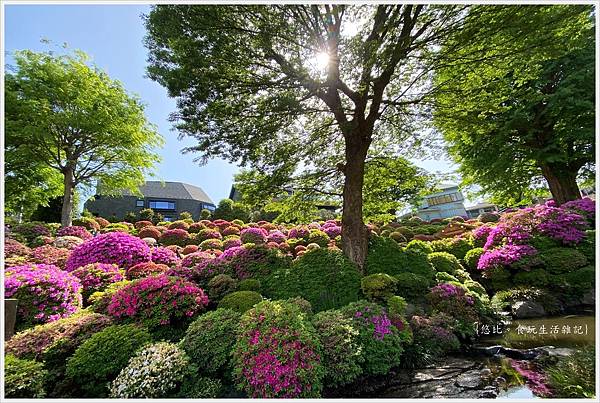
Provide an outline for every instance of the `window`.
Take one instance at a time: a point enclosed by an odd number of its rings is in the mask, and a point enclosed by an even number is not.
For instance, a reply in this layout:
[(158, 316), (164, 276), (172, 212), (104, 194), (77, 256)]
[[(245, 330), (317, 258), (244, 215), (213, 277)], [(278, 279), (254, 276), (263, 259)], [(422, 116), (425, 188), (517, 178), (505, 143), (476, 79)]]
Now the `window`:
[(457, 193), (451, 193), (453, 194), (449, 194), (438, 196), (432, 197), (428, 199), (428, 203), (430, 206), (454, 202), (459, 200), (459, 197)]
[(152, 209), (167, 210), (175, 210), (175, 202), (165, 201), (150, 201), (148, 206)]
[(144, 200), (137, 200), (136, 202), (136, 206), (139, 207), (144, 207)]
[(163, 220), (167, 222), (171, 222), (172, 220), (172, 218), (170, 217), (164, 217)]
[(216, 211), (215, 210), (215, 206), (211, 204), (202, 204), (202, 209), (206, 209), (212, 212)]

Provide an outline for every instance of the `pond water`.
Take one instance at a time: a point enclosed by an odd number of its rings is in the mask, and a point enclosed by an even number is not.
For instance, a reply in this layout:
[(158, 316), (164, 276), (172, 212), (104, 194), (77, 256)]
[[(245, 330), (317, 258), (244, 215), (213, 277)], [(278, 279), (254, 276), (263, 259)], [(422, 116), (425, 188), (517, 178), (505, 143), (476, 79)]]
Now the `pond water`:
[(505, 347), (524, 349), (545, 346), (563, 347), (574, 348), (594, 344), (595, 340), (595, 316), (591, 315), (571, 315), (567, 316), (515, 320), (502, 328), (502, 334), (491, 335), (482, 337), (479, 344), (484, 345), (501, 345)]
[(496, 399), (539, 399), (527, 386), (523, 385), (517, 386), (510, 387), (506, 390), (500, 392)]

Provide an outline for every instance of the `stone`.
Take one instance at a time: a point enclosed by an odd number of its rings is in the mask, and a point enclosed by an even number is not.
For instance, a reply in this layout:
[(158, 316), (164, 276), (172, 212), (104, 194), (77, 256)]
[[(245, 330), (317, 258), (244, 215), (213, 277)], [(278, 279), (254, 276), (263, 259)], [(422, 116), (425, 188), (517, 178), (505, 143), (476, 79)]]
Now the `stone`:
[(497, 398), (498, 394), (498, 388), (492, 385), (489, 385), (479, 392), (478, 398), (484, 398), (493, 399)]
[(483, 377), (488, 377), (490, 376), (492, 372), (491, 369), (487, 368), (485, 368), (480, 371), (480, 375)]
[(592, 288), (583, 295), (581, 299), (581, 303), (585, 305), (594, 305), (596, 304), (595, 299), (595, 289)]
[(575, 349), (571, 348), (559, 348), (551, 346), (543, 346), (536, 349), (546, 354), (549, 356), (558, 357), (566, 357), (571, 355), (575, 353), (576, 351)]
[(154, 238), (150, 237), (149, 237), (141, 239), (149, 246), (154, 246), (158, 243), (157, 242)]
[(479, 370), (470, 370), (458, 376), (455, 382), (457, 386), (468, 389), (475, 389), (480, 387), (483, 383), (481, 375)]
[(542, 317), (546, 315), (544, 308), (538, 303), (531, 301), (518, 301), (512, 304), (511, 310), (513, 317), (517, 319)]

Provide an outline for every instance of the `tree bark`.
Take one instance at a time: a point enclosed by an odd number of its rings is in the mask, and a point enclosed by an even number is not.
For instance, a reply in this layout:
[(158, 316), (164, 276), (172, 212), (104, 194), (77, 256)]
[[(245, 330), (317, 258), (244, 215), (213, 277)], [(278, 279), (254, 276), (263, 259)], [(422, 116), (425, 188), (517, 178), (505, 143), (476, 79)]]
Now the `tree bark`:
[(367, 141), (350, 141), (346, 140), (346, 163), (344, 167), (345, 180), (344, 184), (343, 195), (342, 230), (342, 249), (346, 256), (359, 267), (360, 271), (364, 274), (364, 266), (367, 254), (368, 242), (368, 229), (363, 221), (362, 209), (363, 203), (363, 189), (365, 162), (369, 145)]
[(542, 173), (548, 184), (553, 198), (558, 205), (561, 205), (566, 202), (573, 200), (581, 199), (581, 194), (576, 179), (578, 170), (571, 169), (565, 164), (546, 164), (541, 166)]
[(68, 167), (63, 170), (64, 180), (64, 192), (63, 203), (61, 213), (61, 226), (70, 226), (72, 222), (72, 215), (74, 196), (74, 191), (75, 187), (74, 180), (74, 170), (72, 167)]

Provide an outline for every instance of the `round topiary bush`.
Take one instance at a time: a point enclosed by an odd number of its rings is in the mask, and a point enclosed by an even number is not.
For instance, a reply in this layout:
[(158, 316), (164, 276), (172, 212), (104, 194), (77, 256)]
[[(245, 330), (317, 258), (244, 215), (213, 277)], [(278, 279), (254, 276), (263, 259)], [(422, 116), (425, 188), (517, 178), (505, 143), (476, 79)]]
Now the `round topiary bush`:
[(381, 273), (377, 273), (361, 278), (361, 289), (363, 294), (369, 301), (379, 303), (385, 303), (387, 299), (395, 294), (397, 286), (398, 280), (390, 275)]
[(193, 283), (177, 277), (171, 277), (164, 275), (158, 275), (136, 280), (120, 289), (113, 295), (107, 312), (112, 316), (119, 319), (140, 322), (152, 330), (163, 325), (170, 325), (174, 327), (187, 323), (189, 319), (206, 307), (208, 303), (208, 299), (202, 290)]
[(6, 238), (4, 242), (4, 254), (5, 258), (17, 256), (29, 256), (31, 253), (31, 249), (27, 246), (16, 240), (8, 238)]
[(445, 272), (451, 274), (453, 274), (460, 270), (464, 270), (462, 266), (458, 260), (454, 255), (444, 252), (434, 252), (426, 256), (437, 272)]
[(467, 268), (472, 272), (477, 270), (477, 266), (479, 261), (479, 259), (484, 252), (484, 248), (474, 248), (469, 251), (465, 254), (464, 261)]
[(208, 295), (211, 301), (216, 302), (220, 301), (224, 296), (231, 293), (235, 291), (237, 287), (237, 281), (230, 276), (225, 274), (219, 274), (212, 278), (208, 283)]
[(414, 239), (407, 243), (406, 250), (410, 250), (414, 251), (421, 252), (427, 255), (433, 252), (433, 249), (430, 243), (425, 241)]
[(445, 252), (449, 253), (453, 255), (459, 259), (464, 259), (466, 253), (474, 247), (474, 239), (470, 237), (465, 237), (461, 238), (448, 238), (431, 242), (432, 247), (435, 252)]
[(400, 273), (395, 276), (398, 282), (397, 285), (397, 294), (410, 301), (414, 301), (418, 300), (428, 293), (431, 282), (431, 280), (420, 275), (408, 272)]
[(361, 365), (364, 361), (364, 357), (359, 340), (359, 331), (354, 325), (352, 319), (345, 317), (339, 310), (330, 310), (317, 313), (313, 318), (312, 322), (317, 332), (322, 348), (322, 361), (325, 371), (324, 383), (331, 387), (335, 387), (350, 383), (357, 379), (363, 372)]
[(108, 382), (114, 379), (127, 364), (129, 360), (140, 348), (151, 342), (151, 336), (145, 329), (134, 325), (114, 325), (106, 328), (90, 337), (78, 347), (72, 357), (68, 359), (66, 373), (69, 378), (80, 387), (85, 397), (92, 398), (108, 397)]
[(66, 263), (65, 270), (72, 271), (79, 267), (92, 263), (102, 263), (115, 264), (124, 269), (127, 269), (138, 263), (151, 261), (151, 251), (144, 241), (131, 235), (119, 232), (112, 232), (99, 235), (83, 243), (73, 250)]
[(579, 268), (584, 267), (587, 263), (587, 258), (579, 251), (573, 248), (566, 248), (558, 247), (546, 250), (539, 253), (538, 256), (542, 261), (547, 271), (552, 274), (562, 274), (571, 272)]
[(237, 386), (253, 398), (311, 398), (320, 396), (324, 371), (321, 362), (319, 341), (313, 326), (305, 320), (304, 314), (291, 304), (281, 301), (264, 301), (242, 316), (238, 336), (233, 355), (234, 369), (233, 373)]
[(223, 243), (224, 242), (219, 239), (209, 239), (202, 241), (199, 245), (200, 249), (203, 250), (222, 249), (223, 249)]
[(330, 239), (329, 235), (323, 231), (314, 229), (310, 231), (307, 241), (309, 244), (312, 243), (316, 244), (322, 247), (326, 247), (329, 243)]
[(188, 231), (189, 227), (189, 224), (186, 222), (182, 220), (178, 220), (170, 223), (167, 228), (170, 230), (175, 229), (182, 229)]
[(67, 260), (71, 252), (67, 249), (61, 248), (57, 248), (51, 245), (43, 245), (32, 249), (31, 254), (29, 261), (33, 263), (40, 263), (54, 265), (60, 268), (60, 269), (64, 269)]
[(275, 297), (281, 299), (300, 296), (310, 302), (315, 312), (341, 307), (359, 299), (360, 287), (360, 274), (357, 268), (342, 252), (325, 249), (316, 249), (308, 252), (293, 262), (292, 268), (288, 270), (284, 269), (275, 274), (269, 281), (269, 289)]
[(267, 237), (267, 231), (261, 228), (253, 227), (243, 229), (240, 233), (240, 239), (243, 244), (248, 243), (258, 244), (262, 244), (266, 243)]
[(85, 227), (81, 226), (66, 226), (68, 227), (63, 227), (57, 230), (56, 237), (66, 236), (75, 236), (84, 240), (91, 239), (93, 236)]
[(190, 371), (188, 355), (176, 345), (166, 342), (159, 342), (145, 347), (134, 355), (111, 384), (110, 391), (110, 397), (123, 399), (140, 398), (163, 398), (172, 396), (176, 390), (182, 383)]
[(215, 311), (208, 312), (198, 317), (188, 328), (182, 342), (182, 347), (191, 359), (194, 365), (198, 367), (201, 373), (229, 376), (232, 368), (231, 355), (236, 339), (236, 332), (238, 328), (241, 315), (239, 312), (229, 309), (220, 308)]
[(155, 247), (151, 249), (151, 258), (152, 262), (169, 266), (174, 266), (176, 265), (181, 261), (177, 253), (165, 247)]
[(64, 237), (59, 237), (55, 238), (52, 244), (54, 247), (61, 248), (66, 248), (64, 249), (72, 250), (83, 243), (84, 241), (80, 238), (72, 236), (62, 236)]
[(433, 267), (429, 262), (426, 255), (418, 251), (407, 249), (402, 249), (396, 242), (389, 238), (372, 236), (369, 241), (369, 247), (367, 257), (365, 264), (365, 269), (367, 274), (385, 273), (396, 277), (401, 273), (407, 272), (420, 275), (432, 281), (436, 272)]
[(240, 291), (251, 291), (260, 292), (261, 290), (261, 284), (259, 280), (253, 279), (244, 279), (239, 282), (237, 289)]
[(44, 387), (44, 383), (47, 372), (44, 368), (44, 364), (30, 360), (20, 359), (9, 354), (5, 356), (4, 365), (4, 390), (6, 398), (44, 398), (46, 394)]
[(219, 308), (230, 309), (240, 313), (244, 313), (263, 300), (262, 296), (258, 293), (253, 291), (237, 291), (230, 294), (224, 296), (221, 300), (218, 305)]
[(103, 291), (109, 284), (124, 280), (124, 271), (119, 269), (118, 265), (99, 263), (93, 263), (78, 268), (70, 273), (79, 278), (83, 288), (82, 291), (83, 300), (86, 301), (94, 292)]
[(139, 263), (129, 268), (126, 272), (126, 278), (129, 280), (144, 278), (153, 275), (157, 275), (165, 272), (170, 269), (168, 266), (161, 264), (157, 264), (153, 262), (142, 262), (144, 263)]
[(186, 230), (178, 228), (176, 229), (169, 229), (163, 232), (160, 236), (158, 240), (162, 245), (171, 245), (184, 246), (188, 243), (190, 239), (189, 234)]
[(89, 231), (97, 232), (99, 231), (101, 227), (99, 223), (93, 218), (89, 217), (80, 217), (72, 220), (72, 225), (75, 226), (80, 226), (85, 228)]
[(138, 235), (141, 238), (152, 238), (158, 241), (159, 240), (161, 235), (161, 231), (157, 228), (153, 226), (147, 226), (139, 230)]
[(17, 315), (17, 323), (19, 327), (24, 328), (35, 324), (49, 322), (71, 315), (82, 305), (81, 284), (77, 277), (52, 265), (39, 264), (37, 265), (29, 264), (5, 269), (5, 298), (18, 298)]

